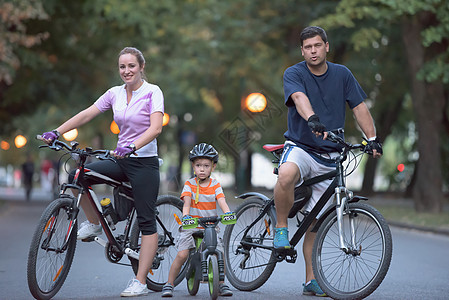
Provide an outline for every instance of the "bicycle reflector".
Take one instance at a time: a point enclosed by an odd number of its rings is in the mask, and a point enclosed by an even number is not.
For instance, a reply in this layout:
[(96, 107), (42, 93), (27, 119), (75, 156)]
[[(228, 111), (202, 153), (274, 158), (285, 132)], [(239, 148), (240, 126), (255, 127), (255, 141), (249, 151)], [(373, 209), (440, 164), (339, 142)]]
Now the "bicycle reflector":
[(175, 212), (174, 215), (175, 219), (179, 225), (182, 225), (182, 223), (180, 219)]
[(231, 214), (227, 214), (221, 215), (221, 223), (225, 225), (231, 225), (236, 223), (236, 217), (235, 213)]

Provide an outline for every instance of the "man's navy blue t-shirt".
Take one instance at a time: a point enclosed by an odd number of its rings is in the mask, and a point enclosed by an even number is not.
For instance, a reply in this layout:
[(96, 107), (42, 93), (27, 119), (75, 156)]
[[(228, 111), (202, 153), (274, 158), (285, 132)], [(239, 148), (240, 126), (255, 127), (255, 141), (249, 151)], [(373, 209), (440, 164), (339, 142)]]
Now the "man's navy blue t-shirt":
[(326, 153), (340, 150), (339, 146), (334, 143), (315, 136), (307, 125), (307, 121), (302, 118), (297, 111), (293, 101), (290, 97), (294, 92), (302, 92), (308, 97), (314, 112), (320, 118), (320, 122), (324, 124), (327, 130), (332, 130), (344, 127), (345, 117), (346, 101), (351, 109), (362, 103), (367, 96), (353, 75), (348, 68), (342, 65), (327, 62), (328, 67), (327, 71), (323, 75), (317, 76), (311, 73), (304, 60), (286, 69), (283, 76), (284, 88), (285, 104), (288, 108), (288, 130), (284, 133), (285, 138), (292, 141), (305, 150), (320, 153)]

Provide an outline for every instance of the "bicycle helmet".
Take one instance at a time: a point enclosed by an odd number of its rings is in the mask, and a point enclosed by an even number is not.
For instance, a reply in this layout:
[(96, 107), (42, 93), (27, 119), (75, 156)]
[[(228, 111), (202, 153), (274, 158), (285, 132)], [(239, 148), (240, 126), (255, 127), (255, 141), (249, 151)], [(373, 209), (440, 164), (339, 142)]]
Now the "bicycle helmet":
[(210, 159), (215, 163), (219, 162), (218, 161), (218, 153), (213, 146), (206, 143), (202, 143), (195, 145), (189, 154), (189, 160), (192, 161), (197, 158), (206, 158)]

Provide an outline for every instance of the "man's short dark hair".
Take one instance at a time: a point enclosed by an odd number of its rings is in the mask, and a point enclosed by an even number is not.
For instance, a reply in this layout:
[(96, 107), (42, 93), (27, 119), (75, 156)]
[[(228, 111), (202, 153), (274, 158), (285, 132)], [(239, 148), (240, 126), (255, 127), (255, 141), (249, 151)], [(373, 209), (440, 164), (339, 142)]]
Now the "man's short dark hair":
[(305, 28), (304, 28), (300, 35), (300, 45), (303, 46), (303, 41), (307, 39), (312, 38), (316, 36), (320, 36), (325, 43), (327, 43), (327, 35), (325, 31), (325, 30), (320, 27), (316, 26), (310, 26)]

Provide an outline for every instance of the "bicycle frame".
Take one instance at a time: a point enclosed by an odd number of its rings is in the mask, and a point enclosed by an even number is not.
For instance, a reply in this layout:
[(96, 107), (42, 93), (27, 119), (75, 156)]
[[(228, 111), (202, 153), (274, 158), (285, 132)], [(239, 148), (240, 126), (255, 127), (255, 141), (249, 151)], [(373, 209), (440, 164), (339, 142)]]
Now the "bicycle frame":
[[(300, 186), (309, 186), (326, 180), (333, 179), (330, 184), (311, 211), (305, 216), (298, 226), (298, 228), (289, 243), (294, 247), (298, 244), (301, 239), (331, 197), (335, 194), (336, 203), (330, 206), (320, 217), (314, 226), (311, 231), (316, 232), (325, 218), (335, 209), (337, 213), (337, 220), (339, 235), (339, 243), (340, 247), (345, 253), (349, 253), (355, 251), (354, 230), (354, 223), (351, 224), (351, 241), (352, 245), (346, 245), (344, 241), (344, 235), (342, 221), (344, 210), (348, 202), (356, 202), (360, 200), (367, 200), (367, 198), (358, 196), (354, 196), (352, 192), (346, 189), (344, 179), (344, 174), (343, 161), (345, 161), (349, 150), (361, 148), (363, 145), (352, 145), (344, 143), (345, 146), (339, 156), (335, 159), (336, 165), (336, 169), (327, 173), (305, 180)], [(243, 236), (246, 236), (251, 228), (271, 209), (274, 216), (275, 214), (274, 201), (274, 197), (270, 199), (259, 193), (250, 192), (243, 194), (237, 197), (244, 199), (251, 196), (255, 196), (267, 202), (265, 206), (258, 216), (246, 229)], [(246, 241), (242, 239), (241, 244), (245, 246), (249, 246), (275, 250), (274, 247)], [(295, 262), (296, 258), (295, 250), (289, 251), (281, 250), (291, 257), (287, 262)], [(334, 134), (331, 136), (339, 142), (343, 140)], [(286, 258), (285, 255), (281, 255), (281, 259)], [(342, 197), (342, 192), (345, 195)], [(278, 157), (273, 153), (277, 159)]]

